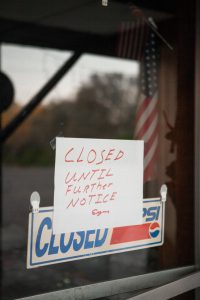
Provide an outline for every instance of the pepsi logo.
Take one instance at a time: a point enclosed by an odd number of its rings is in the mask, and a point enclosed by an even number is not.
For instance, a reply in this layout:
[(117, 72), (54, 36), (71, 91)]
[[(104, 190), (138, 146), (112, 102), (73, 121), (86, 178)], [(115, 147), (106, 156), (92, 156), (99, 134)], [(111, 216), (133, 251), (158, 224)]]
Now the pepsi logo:
[(156, 222), (155, 222), (151, 224), (149, 228), (149, 233), (151, 237), (151, 238), (155, 238), (159, 235), (160, 231), (160, 227), (158, 223)]

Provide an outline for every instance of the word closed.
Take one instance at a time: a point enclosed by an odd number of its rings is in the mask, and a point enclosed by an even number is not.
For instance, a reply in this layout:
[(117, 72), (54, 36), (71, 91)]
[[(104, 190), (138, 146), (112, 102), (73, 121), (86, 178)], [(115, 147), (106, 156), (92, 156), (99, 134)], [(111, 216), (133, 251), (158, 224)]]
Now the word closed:
[(125, 226), (143, 223), (142, 222), (143, 176), (143, 153), (144, 141), (138, 141), (112, 140), (90, 139), (56, 138), (56, 150), (55, 169), (54, 188), (54, 206), (53, 229), (54, 234), (60, 234), (68, 227), (70, 232), (85, 231), (91, 228), (96, 229), (112, 228), (118, 226)]
[[(119, 227), (96, 229), (92, 228), (92, 226), (87, 230), (69, 232), (68, 227), (62, 234), (53, 234), (53, 208), (41, 208), (38, 213), (29, 213), (29, 236), (28, 241), (27, 264), (28, 268), (36, 267), (51, 264), (64, 262), (98, 256), (134, 250), (152, 247), (162, 245), (164, 238), (164, 234), (163, 230), (164, 226), (164, 204), (158, 198), (143, 200), (143, 221), (141, 224)], [(94, 214), (98, 214), (100, 211), (94, 211)]]

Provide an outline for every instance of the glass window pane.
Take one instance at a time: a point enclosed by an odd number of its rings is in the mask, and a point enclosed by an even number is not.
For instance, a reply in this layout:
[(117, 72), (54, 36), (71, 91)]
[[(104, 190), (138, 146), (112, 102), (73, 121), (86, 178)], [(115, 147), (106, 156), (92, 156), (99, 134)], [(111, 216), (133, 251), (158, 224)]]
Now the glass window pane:
[[(186, 265), (194, 263), (193, 213), (194, 209), (194, 73), (194, 7), (186, 8), (182, 4), (177, 11), (175, 3), (161, 4), (153, 4), (146, 1), (139, 7), (130, 6), (125, 2), (115, 1), (103, 8), (100, 3), (79, 3), (76, 8), (70, 0), (58, 13), (53, 4), (49, 4), (49, 16), (38, 20), (37, 25), (40, 29), (29, 27), (23, 35), (18, 34), (16, 40), (6, 31), (4, 42), (1, 46), (1, 71), (9, 77), (13, 84), (15, 92), (14, 102), (3, 110), (1, 126), (4, 130), (9, 123), (64, 63), (68, 59), (76, 52), (82, 53), (80, 58), (30, 115), (3, 144), (2, 151), (2, 271), (2, 295), (4, 299), (16, 298), (130, 276)], [(26, 263), (29, 199), (32, 192), (36, 190), (41, 194), (41, 206), (53, 206), (53, 201), (55, 153), (50, 144), (57, 135), (68, 137), (117, 139), (145, 139), (144, 198), (158, 197), (161, 185), (166, 182), (168, 189), (168, 197), (166, 207), (166, 225), (164, 246), (92, 258), (27, 270)], [(28, 16), (15, 11), (24, 23)], [(36, 6), (34, 10), (37, 15), (44, 15)], [(45, 36), (40, 35), (46, 25), (48, 29)], [(8, 9), (5, 4), (3, 12), (8, 15)], [(30, 40), (30, 44), (26, 38), (26, 33)], [(24, 2), (24, 13), (27, 8)], [(17, 20), (17, 16), (9, 16)]]

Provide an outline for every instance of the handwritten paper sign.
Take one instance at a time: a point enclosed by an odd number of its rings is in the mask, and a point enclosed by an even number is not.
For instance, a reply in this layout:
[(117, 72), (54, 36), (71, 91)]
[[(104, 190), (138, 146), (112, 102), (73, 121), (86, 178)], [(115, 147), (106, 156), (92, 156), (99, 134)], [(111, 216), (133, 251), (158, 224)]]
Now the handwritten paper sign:
[(57, 234), (64, 232), (69, 232), (85, 230), (92, 227), (94, 229), (117, 227), (140, 224), (142, 223), (143, 177), (143, 141), (114, 140), (63, 138), (56, 138), (55, 183), (54, 196), (53, 232)]

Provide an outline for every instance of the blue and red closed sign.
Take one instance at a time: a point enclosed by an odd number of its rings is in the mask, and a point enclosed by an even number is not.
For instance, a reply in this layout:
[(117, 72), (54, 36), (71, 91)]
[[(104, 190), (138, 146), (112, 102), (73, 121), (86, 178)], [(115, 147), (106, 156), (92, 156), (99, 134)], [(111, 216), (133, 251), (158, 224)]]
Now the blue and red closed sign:
[(27, 251), (27, 268), (32, 268), (52, 264), (98, 256), (117, 253), (158, 246), (162, 245), (164, 240), (164, 211), (165, 205), (159, 198), (143, 199), (143, 223), (139, 225), (112, 228), (96, 229), (90, 229), (86, 231), (68, 232), (66, 227), (66, 233), (57, 234), (53, 234), (52, 218), (53, 218), (53, 207), (41, 208), (38, 213), (30, 213), (29, 218), (28, 248)]

